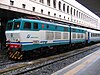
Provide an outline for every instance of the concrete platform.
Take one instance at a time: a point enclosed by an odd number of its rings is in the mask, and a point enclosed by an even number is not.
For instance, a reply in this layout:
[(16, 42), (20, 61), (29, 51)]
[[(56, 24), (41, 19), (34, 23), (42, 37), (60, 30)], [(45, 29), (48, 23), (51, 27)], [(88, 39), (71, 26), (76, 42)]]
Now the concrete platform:
[(83, 58), (68, 66), (67, 66), (64, 68), (52, 74), (53, 75), (100, 75), (100, 49), (95, 52)]

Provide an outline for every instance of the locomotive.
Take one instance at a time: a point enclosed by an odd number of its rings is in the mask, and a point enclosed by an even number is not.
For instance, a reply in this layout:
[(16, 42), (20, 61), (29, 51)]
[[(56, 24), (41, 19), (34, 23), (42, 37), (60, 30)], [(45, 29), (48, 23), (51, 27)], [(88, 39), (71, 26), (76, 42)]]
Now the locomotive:
[(100, 31), (93, 30), (85, 28), (73, 26), (69, 24), (65, 23), (67, 24), (61, 24), (50, 22), (39, 20), (27, 19), (22, 18), (18, 19), (14, 19), (9, 21), (8, 20), (6, 33), (7, 42), (6, 44), (8, 48), (8, 56), (13, 59), (22, 60), (26, 57), (35, 56), (37, 52), (40, 53), (44, 51), (45, 52), (49, 52), (49, 49), (53, 49), (51, 50), (56, 51), (57, 49), (64, 48), (71, 48), (73, 45), (76, 46), (81, 44), (82, 45), (88, 44), (92, 42), (99, 42), (100, 40)]

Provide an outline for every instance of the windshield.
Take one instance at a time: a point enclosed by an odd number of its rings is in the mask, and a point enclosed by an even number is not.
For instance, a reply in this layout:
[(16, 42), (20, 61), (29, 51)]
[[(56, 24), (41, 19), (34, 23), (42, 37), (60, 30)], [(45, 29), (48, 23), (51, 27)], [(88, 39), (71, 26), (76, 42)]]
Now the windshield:
[(14, 28), (13, 29), (15, 30), (20, 28), (20, 22), (14, 22)]
[[(8, 25), (7, 25), (7, 30), (16, 30), (20, 28), (20, 22), (14, 22), (14, 24), (13, 24), (13, 22), (8, 22)], [(14, 26), (13, 26), (14, 25)]]

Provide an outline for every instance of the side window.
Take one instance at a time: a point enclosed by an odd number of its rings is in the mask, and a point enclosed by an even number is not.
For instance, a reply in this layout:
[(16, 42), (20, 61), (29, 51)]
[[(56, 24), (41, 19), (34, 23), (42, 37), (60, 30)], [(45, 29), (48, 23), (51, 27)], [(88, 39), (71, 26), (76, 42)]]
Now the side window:
[(81, 34), (81, 38), (83, 38), (83, 34)]
[(61, 10), (61, 2), (59, 1), (58, 7), (59, 5), (59, 10)]
[(68, 28), (66, 27), (64, 27), (64, 31), (68, 31)]
[(72, 9), (73, 11), (72, 6), (70, 12), (72, 16)]
[(25, 22), (24, 25), (24, 29), (30, 30), (31, 28), (31, 23), (29, 22)]
[(44, 24), (42, 24), (42, 28), (44, 28)]
[(76, 29), (72, 28), (72, 32), (76, 32)]
[(46, 27), (49, 28), (49, 27), (48, 23)]
[(77, 38), (80, 38), (80, 34), (77, 34)]
[(56, 31), (57, 30), (57, 26), (55, 26)]
[(67, 13), (69, 13), (69, 6), (67, 6)]
[(34, 23), (34, 29), (38, 29), (38, 23)]
[(74, 34), (72, 36), (74, 40), (76, 38), (76, 34)]

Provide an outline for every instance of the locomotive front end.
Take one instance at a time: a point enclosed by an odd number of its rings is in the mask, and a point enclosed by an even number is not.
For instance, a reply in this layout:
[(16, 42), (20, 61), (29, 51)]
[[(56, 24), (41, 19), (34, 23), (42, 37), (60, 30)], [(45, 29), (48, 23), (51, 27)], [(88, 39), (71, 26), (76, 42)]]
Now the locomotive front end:
[(6, 30), (6, 37), (7, 41), (6, 39), (6, 45), (8, 49), (8, 52), (7, 50), (9, 58), (14, 59), (22, 60), (23, 59), (23, 55), (21, 51), (21, 46), (22, 48), (20, 41), (20, 29), (19, 31), (20, 27), (20, 23), (22, 22), (18, 21), (12, 20), (8, 22)]

